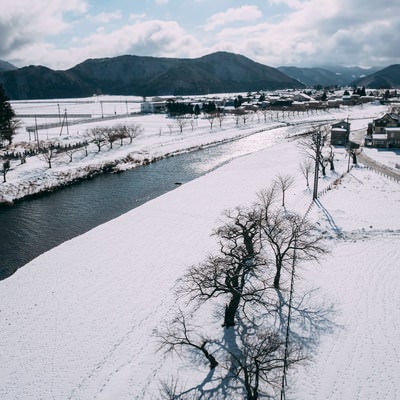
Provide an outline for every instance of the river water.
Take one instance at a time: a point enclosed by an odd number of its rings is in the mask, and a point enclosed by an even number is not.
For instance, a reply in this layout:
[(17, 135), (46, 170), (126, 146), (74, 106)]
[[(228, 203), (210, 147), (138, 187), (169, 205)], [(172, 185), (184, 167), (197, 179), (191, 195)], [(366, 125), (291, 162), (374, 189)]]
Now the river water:
[(265, 131), (231, 142), (161, 160), (154, 163), (116, 174), (106, 174), (63, 188), (52, 193), (18, 202), (12, 207), (0, 207), (0, 279), (5, 279), (26, 263), (42, 253), (64, 242), (120, 215), (154, 198), (210, 171), (233, 159), (271, 146), (282, 139), (276, 131)]

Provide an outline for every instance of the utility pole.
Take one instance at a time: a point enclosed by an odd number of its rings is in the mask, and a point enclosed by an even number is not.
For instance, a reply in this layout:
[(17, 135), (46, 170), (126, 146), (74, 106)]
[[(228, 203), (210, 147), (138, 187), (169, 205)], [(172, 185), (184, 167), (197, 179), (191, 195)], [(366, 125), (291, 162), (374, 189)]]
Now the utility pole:
[(315, 162), (314, 180), (313, 191), (313, 200), (316, 200), (318, 197), (318, 182), (319, 170), (321, 143), (321, 132), (318, 130), (315, 134), (315, 143), (316, 147)]
[(34, 135), (37, 143), (38, 148), (40, 147), (39, 140), (39, 133), (38, 131), (37, 118), (35, 113), (35, 131)]
[(288, 313), (286, 331), (284, 361), (281, 388), (281, 393), (280, 400), (286, 400), (287, 373), (288, 366), (289, 348), (289, 341), (290, 329), (291, 317), (292, 305), (294, 290), (295, 269), (296, 261), (297, 235), (297, 232), (296, 234), (294, 244), (293, 256), (291, 276), (291, 280), (290, 293), (288, 307)]

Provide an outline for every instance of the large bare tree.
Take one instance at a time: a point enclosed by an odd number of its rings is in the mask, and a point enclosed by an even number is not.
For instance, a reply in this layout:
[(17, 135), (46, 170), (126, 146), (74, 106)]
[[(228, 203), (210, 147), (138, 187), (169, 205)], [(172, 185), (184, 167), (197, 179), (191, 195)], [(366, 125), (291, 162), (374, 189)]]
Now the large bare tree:
[(285, 267), (289, 267), (294, 261), (299, 262), (303, 260), (317, 260), (319, 256), (326, 253), (327, 251), (323, 243), (323, 239), (322, 235), (310, 221), (294, 212), (289, 212), (281, 208), (274, 205), (274, 191), (271, 190), (260, 193), (259, 197), (260, 201), (259, 205), (261, 210), (260, 234), (263, 248), (271, 250), (273, 255), (273, 260), (276, 269), (274, 279), (274, 287), (279, 290), (282, 271)]
[(307, 158), (313, 161), (321, 170), (322, 175), (326, 177), (326, 172), (327, 158), (325, 152), (325, 150), (329, 134), (329, 127), (321, 125), (313, 128), (308, 136), (304, 139), (299, 142), (299, 144)]
[(259, 217), (258, 210), (237, 208), (226, 213), (227, 222), (216, 230), (215, 235), (219, 238), (220, 252), (219, 256), (209, 256), (205, 262), (191, 268), (183, 278), (182, 293), (188, 295), (191, 301), (196, 300), (202, 302), (218, 297), (223, 296), (227, 298), (224, 316), (224, 326), (228, 328), (234, 326), (238, 310), (241, 304), (245, 306), (247, 302), (262, 301), (262, 296), (268, 285), (264, 279), (259, 275), (259, 266), (265, 263), (260, 256), (261, 245), (259, 231)]
[(262, 397), (265, 398), (270, 398), (279, 386), (281, 378), (281, 372), (285, 364), (288, 367), (304, 359), (299, 346), (291, 346), (285, 359), (285, 342), (278, 333), (265, 330), (257, 333), (253, 332), (243, 332), (240, 336), (240, 352), (230, 355), (235, 359), (237, 367), (235, 373), (237, 379), (243, 381), (245, 392), (245, 400), (257, 400)]

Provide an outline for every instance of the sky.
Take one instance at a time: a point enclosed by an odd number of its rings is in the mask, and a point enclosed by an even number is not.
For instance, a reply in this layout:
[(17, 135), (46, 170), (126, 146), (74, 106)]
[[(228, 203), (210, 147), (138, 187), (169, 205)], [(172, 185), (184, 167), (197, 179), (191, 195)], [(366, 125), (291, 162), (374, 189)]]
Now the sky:
[(43, 65), (53, 69), (66, 70), (89, 58), (113, 57), (126, 54), (161, 57), (195, 58), (218, 51), (226, 51), (241, 54), (263, 64), (275, 67), (284, 65), (313, 66), (328, 64), (338, 64), (346, 66), (385, 66), (400, 63), (400, 47), (397, 39), (400, 28), (400, 2), (396, 0), (251, 0), (244, 1), (206, 0), (89, 0), (0, 0), (0, 60), (7, 61), (18, 67), (30, 65)]

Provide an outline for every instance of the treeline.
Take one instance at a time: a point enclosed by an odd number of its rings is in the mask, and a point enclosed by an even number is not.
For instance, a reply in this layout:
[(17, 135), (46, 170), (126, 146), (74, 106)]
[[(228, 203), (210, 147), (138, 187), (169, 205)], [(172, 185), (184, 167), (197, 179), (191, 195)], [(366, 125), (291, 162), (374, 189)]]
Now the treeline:
[(201, 105), (197, 103), (195, 104), (180, 102), (172, 100), (168, 100), (166, 104), (167, 112), (169, 116), (190, 115), (200, 115), (201, 112), (206, 113), (213, 113), (218, 111), (218, 107), (216, 105), (214, 101), (206, 102), (202, 103)]

